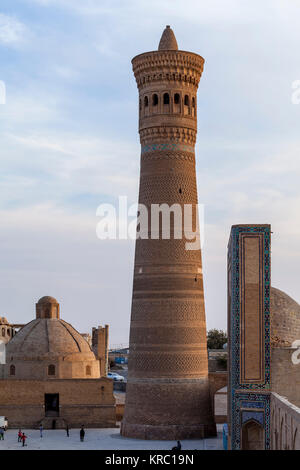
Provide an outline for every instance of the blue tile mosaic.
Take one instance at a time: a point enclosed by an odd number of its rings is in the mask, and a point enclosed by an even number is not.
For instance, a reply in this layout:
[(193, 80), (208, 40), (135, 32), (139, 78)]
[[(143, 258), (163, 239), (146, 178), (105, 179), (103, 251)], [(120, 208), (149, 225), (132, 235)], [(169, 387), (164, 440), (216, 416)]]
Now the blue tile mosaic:
[[(265, 432), (265, 448), (270, 449), (270, 394), (268, 393), (270, 390), (270, 233), (270, 226), (241, 226), (232, 227), (230, 240), (228, 250), (229, 259), (231, 263), (231, 282), (229, 286), (231, 297), (231, 304), (229, 312), (231, 322), (230, 341), (231, 370), (230, 377), (230, 384), (231, 394), (230, 398), (231, 408), (231, 449), (241, 449), (241, 429), (244, 417), (250, 416), (251, 411), (247, 411), (248, 415), (242, 408), (252, 408), (257, 410), (251, 413), (258, 413), (257, 408), (263, 409), (260, 415), (256, 415), (256, 421), (260, 423), (263, 415), (263, 424)], [(263, 247), (264, 265), (263, 269), (264, 289), (263, 325), (264, 345), (264, 377), (262, 383), (241, 383), (240, 378), (240, 313), (240, 305), (241, 301), (240, 296), (240, 233), (263, 233)]]

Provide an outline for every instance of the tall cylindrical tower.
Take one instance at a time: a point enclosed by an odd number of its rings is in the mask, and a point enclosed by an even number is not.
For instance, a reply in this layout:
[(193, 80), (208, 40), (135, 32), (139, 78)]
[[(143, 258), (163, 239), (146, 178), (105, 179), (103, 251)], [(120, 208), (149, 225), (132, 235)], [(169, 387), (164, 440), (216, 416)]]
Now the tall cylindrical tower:
[(130, 336), (129, 368), (125, 410), (121, 431), (124, 436), (149, 439), (180, 439), (215, 435), (209, 391), (204, 300), (201, 253), (200, 248), (187, 250), (187, 239), (176, 236), (175, 224), (171, 225), (170, 238), (163, 237), (160, 225), (157, 236), (151, 237), (151, 206), (165, 204), (170, 207), (175, 204), (183, 209), (186, 204), (193, 208), (193, 230), (195, 226), (197, 206), (197, 193), (194, 150), (197, 128), (197, 90), (205, 60), (197, 54), (178, 50), (176, 38), (171, 28), (167, 26), (160, 41), (158, 50), (138, 55), (132, 60), (133, 68), (139, 91), (139, 129), (141, 144), (141, 161), (139, 203), (147, 207), (149, 214), (149, 237), (137, 239), (136, 246)]

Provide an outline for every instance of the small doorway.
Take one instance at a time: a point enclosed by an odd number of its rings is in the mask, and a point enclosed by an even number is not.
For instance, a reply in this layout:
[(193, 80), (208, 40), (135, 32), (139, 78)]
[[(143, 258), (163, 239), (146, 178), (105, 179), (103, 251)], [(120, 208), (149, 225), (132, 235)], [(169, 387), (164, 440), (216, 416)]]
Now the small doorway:
[(59, 394), (45, 394), (45, 416), (59, 416)]
[(264, 450), (264, 431), (262, 426), (258, 422), (251, 420), (244, 425), (243, 424), (242, 431), (242, 450)]

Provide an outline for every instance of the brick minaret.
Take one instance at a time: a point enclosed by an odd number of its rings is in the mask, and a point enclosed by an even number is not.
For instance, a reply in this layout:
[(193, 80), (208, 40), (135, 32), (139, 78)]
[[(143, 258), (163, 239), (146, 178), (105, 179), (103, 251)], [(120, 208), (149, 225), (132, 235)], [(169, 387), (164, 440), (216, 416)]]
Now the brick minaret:
[[(129, 368), (125, 412), (121, 432), (123, 436), (150, 439), (180, 439), (213, 435), (215, 431), (209, 394), (207, 349), (201, 250), (186, 250), (186, 239), (177, 239), (171, 226), (171, 239), (162, 239), (160, 230), (158, 239), (137, 239), (136, 244), (130, 338)], [(197, 193), (194, 150), (197, 128), (197, 90), (205, 60), (197, 54), (178, 50), (177, 41), (171, 28), (167, 26), (163, 33), (158, 50), (137, 55), (132, 61), (133, 69), (139, 91), (139, 129), (141, 144), (141, 162), (139, 202), (149, 208), (154, 204), (180, 205), (191, 204), (194, 210), (194, 227), (197, 201)]]

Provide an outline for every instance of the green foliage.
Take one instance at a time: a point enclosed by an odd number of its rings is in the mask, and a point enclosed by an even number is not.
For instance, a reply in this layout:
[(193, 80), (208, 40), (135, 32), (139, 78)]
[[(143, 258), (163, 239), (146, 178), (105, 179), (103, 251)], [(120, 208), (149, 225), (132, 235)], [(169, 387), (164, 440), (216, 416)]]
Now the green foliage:
[(208, 349), (222, 349), (224, 344), (227, 343), (227, 333), (224, 331), (216, 329), (212, 329), (208, 331), (207, 338), (207, 345)]

